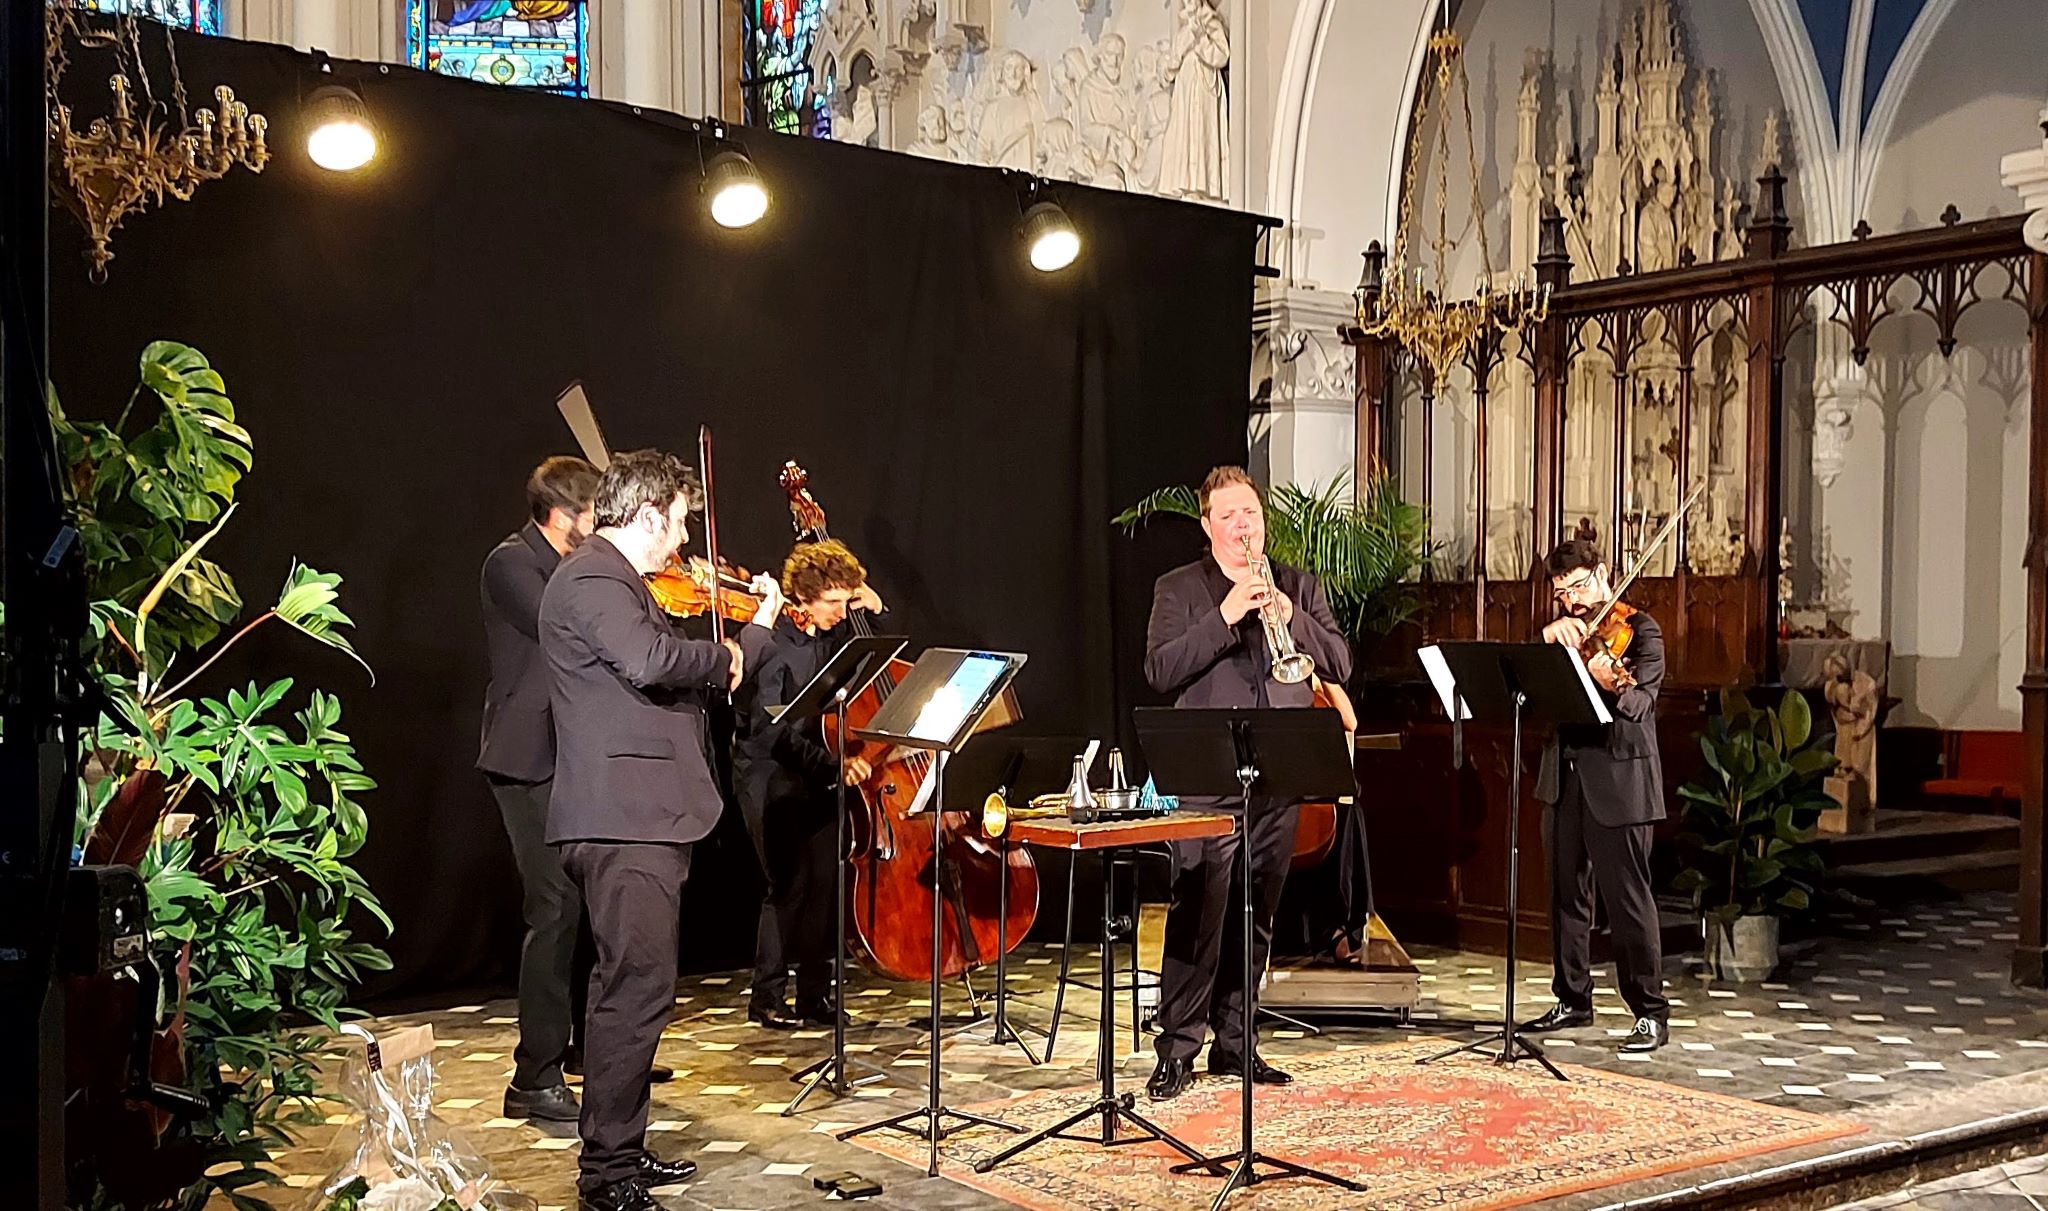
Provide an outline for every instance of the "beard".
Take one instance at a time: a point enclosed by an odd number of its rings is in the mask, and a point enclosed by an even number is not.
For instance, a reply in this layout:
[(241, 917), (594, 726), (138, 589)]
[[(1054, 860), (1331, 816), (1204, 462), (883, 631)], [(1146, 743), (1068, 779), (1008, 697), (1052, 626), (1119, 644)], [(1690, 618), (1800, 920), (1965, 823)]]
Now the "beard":
[(1566, 606), (1565, 613), (1569, 616), (1581, 619), (1590, 618), (1595, 611), (1593, 606), (1580, 602), (1574, 602)]

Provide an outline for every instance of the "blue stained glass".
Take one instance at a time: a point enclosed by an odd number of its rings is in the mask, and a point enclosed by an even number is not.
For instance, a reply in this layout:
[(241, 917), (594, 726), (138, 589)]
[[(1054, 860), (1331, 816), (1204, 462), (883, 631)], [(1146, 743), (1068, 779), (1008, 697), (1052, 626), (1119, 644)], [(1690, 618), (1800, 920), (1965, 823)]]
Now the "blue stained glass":
[(415, 67), (482, 82), (583, 96), (588, 92), (588, 18), (586, 0), (407, 0), (407, 44), (409, 60)]
[(742, 13), (743, 61), (742, 87), (748, 123), (786, 133), (829, 138), (831, 128), (830, 97), (837, 82), (830, 78), (815, 81), (810, 59), (827, 0), (740, 0)]
[(213, 35), (221, 34), (221, 0), (70, 0), (70, 6), (82, 12), (97, 14), (116, 15), (131, 14), (176, 27)]

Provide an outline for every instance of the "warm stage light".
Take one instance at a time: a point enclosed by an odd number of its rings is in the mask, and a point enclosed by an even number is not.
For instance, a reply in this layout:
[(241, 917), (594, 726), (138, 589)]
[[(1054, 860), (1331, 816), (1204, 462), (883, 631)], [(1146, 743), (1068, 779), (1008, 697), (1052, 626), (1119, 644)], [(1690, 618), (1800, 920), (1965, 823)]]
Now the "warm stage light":
[(1042, 201), (1031, 206), (1022, 219), (1022, 233), (1028, 248), (1031, 265), (1042, 272), (1053, 272), (1064, 268), (1074, 262), (1081, 248), (1080, 238), (1063, 209), (1054, 202)]
[(377, 139), (362, 100), (351, 88), (330, 84), (315, 91), (308, 102), (307, 117), (311, 131), (307, 140), (307, 153), (315, 164), (330, 171), (345, 172), (364, 167), (377, 153)]
[(768, 194), (754, 165), (743, 153), (730, 149), (717, 152), (705, 168), (705, 188), (710, 200), (710, 211), (715, 221), (727, 228), (748, 227), (762, 218), (769, 205)]

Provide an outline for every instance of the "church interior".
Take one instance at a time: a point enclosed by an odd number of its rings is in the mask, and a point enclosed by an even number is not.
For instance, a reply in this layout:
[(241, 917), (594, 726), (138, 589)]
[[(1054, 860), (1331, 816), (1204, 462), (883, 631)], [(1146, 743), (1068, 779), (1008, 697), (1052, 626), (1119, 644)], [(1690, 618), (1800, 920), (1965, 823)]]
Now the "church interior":
[(2048, 1181), (2048, 4), (2002, 0), (0, 0), (4, 727), (0, 729), (0, 1174), (36, 1211), (768, 1211), (848, 1198), (904, 1209), (2038, 1208)]

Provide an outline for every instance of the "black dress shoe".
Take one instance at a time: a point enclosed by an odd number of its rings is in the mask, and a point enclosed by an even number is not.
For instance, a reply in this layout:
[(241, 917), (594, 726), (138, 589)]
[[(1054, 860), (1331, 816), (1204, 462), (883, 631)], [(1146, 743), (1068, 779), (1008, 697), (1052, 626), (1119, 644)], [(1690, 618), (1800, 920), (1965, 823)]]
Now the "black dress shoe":
[(1194, 1078), (1193, 1065), (1189, 1059), (1161, 1058), (1147, 1084), (1146, 1091), (1149, 1098), (1156, 1101), (1168, 1100), (1178, 1096), (1193, 1084)]
[(639, 1176), (642, 1184), (650, 1188), (675, 1184), (688, 1181), (697, 1173), (698, 1167), (695, 1162), (687, 1160), (663, 1161), (649, 1153), (642, 1153), (639, 1164)]
[(1538, 1033), (1587, 1027), (1593, 1024), (1594, 1014), (1590, 1008), (1573, 1008), (1559, 1003), (1542, 1015), (1520, 1026), (1520, 1032)]
[(1619, 1048), (1620, 1052), (1639, 1053), (1652, 1052), (1662, 1047), (1668, 1040), (1668, 1026), (1663, 1020), (1641, 1016), (1636, 1020), (1633, 1031), (1621, 1041)]
[(595, 1191), (579, 1191), (579, 1205), (582, 1211), (663, 1211), (638, 1178), (628, 1178), (613, 1182)]
[(579, 1119), (580, 1107), (575, 1095), (565, 1083), (529, 1091), (508, 1086), (504, 1096), (504, 1116), (509, 1119), (532, 1119), (562, 1122), (574, 1122)]
[(835, 1007), (830, 1000), (823, 1001), (798, 1003), (796, 1015), (805, 1025), (815, 1028), (831, 1029), (834, 1025)]
[(650, 1068), (649, 1079), (651, 1083), (665, 1083), (671, 1081), (675, 1074), (671, 1067), (654, 1063)]
[[(1252, 1072), (1253, 1083), (1259, 1085), (1286, 1085), (1293, 1081), (1291, 1074), (1270, 1065), (1261, 1057), (1254, 1060)], [(1208, 1066), (1209, 1073), (1214, 1076), (1242, 1079), (1243, 1071), (1241, 1062), (1235, 1057), (1217, 1057), (1212, 1054)]]
[(769, 1007), (749, 1007), (747, 1015), (749, 1020), (771, 1030), (790, 1031), (801, 1029), (805, 1024), (802, 1018), (788, 1014), (781, 1005)]

